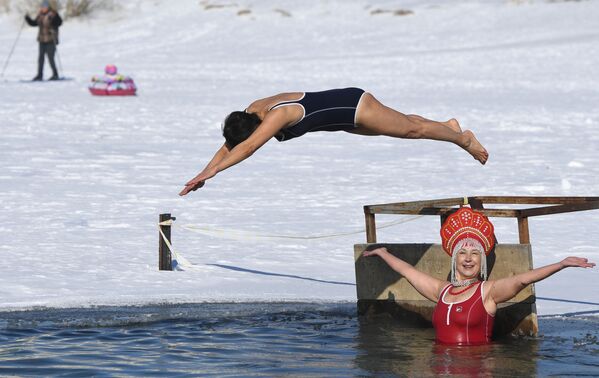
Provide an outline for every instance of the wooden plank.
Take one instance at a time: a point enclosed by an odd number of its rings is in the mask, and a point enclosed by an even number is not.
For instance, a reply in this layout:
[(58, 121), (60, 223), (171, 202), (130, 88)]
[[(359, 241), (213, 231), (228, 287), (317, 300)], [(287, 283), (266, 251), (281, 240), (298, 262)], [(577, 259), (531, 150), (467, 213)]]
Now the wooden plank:
[(566, 197), (544, 196), (476, 196), (475, 198), (485, 203), (492, 204), (544, 204), (548, 205), (555, 204), (576, 204), (599, 201), (599, 197)]
[(590, 202), (573, 204), (569, 204), (550, 206), (546, 207), (525, 209), (521, 210), (521, 214), (526, 217), (547, 215), (572, 212), (592, 210), (595, 209), (599, 209), (599, 201), (592, 201)]
[[(410, 209), (398, 209), (378, 207), (379, 206), (374, 207), (370, 206), (369, 213), (374, 214), (401, 214), (424, 215), (444, 215), (451, 214), (459, 209), (456, 207), (426, 207)], [(477, 210), (489, 217), (502, 217), (515, 218), (522, 215), (520, 213), (521, 210), (505, 209), (480, 209), (482, 210)]]
[(433, 200), (416, 201), (408, 202), (404, 202), (384, 204), (378, 204), (364, 206), (370, 209), (374, 209), (403, 210), (413, 210), (425, 207), (453, 206), (464, 205), (464, 197), (455, 197), (457, 198), (452, 198)]

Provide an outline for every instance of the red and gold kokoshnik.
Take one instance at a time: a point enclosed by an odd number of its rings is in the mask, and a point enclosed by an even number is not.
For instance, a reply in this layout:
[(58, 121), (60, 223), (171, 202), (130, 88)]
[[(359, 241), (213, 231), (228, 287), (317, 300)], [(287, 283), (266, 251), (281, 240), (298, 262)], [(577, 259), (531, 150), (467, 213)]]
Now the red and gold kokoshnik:
[(472, 238), (479, 241), (483, 247), (487, 256), (492, 249), (495, 243), (494, 228), (492, 224), (486, 216), (467, 207), (462, 207), (456, 212), (448, 217), (442, 226), (440, 232), (442, 240), (442, 245), (445, 251), (451, 256), (453, 252), (453, 249), (457, 242), (466, 238)]

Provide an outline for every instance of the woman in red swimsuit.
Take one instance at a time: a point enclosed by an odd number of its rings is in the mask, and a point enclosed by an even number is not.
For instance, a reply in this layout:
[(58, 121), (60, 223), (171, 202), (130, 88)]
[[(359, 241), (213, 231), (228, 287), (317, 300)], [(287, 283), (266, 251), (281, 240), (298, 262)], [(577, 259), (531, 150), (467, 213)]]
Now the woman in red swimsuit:
[(527, 286), (546, 278), (567, 267), (579, 267), (588, 268), (596, 266), (585, 258), (569, 257), (559, 262), (513, 276), (494, 280), (487, 280), (486, 256), (493, 250), (495, 240), (493, 226), (485, 216), (465, 206), (449, 217), (441, 228), (441, 233), (444, 250), (452, 257), (451, 282), (438, 279), (417, 270), (413, 266), (390, 254), (384, 247), (364, 252), (364, 256), (379, 256), (393, 269), (402, 275), (422, 295), (428, 299), (437, 303), (433, 315), (433, 325), (435, 329), (437, 342), (448, 344), (478, 345), (490, 342), (493, 328), (494, 316), (497, 310), (497, 304), (505, 302), (511, 299)]

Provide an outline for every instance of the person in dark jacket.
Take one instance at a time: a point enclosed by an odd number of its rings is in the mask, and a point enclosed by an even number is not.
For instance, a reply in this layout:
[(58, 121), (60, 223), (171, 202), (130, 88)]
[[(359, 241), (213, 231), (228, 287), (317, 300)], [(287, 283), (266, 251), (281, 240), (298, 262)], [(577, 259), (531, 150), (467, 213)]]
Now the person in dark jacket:
[(37, 39), (39, 43), (38, 70), (37, 74), (32, 81), (39, 81), (43, 80), (43, 71), (45, 55), (47, 55), (53, 73), (49, 80), (58, 80), (59, 77), (54, 58), (56, 51), (56, 47), (58, 43), (58, 30), (62, 23), (60, 15), (50, 6), (49, 1), (46, 0), (41, 3), (38, 15), (33, 19), (27, 14), (24, 18), (30, 26), (38, 26), (39, 30)]

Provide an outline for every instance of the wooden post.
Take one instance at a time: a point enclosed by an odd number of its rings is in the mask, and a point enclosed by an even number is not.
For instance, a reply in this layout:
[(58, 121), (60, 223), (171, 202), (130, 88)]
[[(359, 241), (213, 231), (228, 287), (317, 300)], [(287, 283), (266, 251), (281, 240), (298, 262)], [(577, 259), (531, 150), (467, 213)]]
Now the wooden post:
[(528, 217), (518, 217), (518, 222), (519, 240), (520, 244), (530, 244), (530, 240), (528, 222)]
[[(159, 232), (159, 270), (165, 270), (172, 271), (172, 263), (171, 252), (167, 244), (164, 240), (161, 234)], [(171, 244), (171, 225), (159, 225), (160, 229), (168, 241)], [(175, 220), (169, 212), (164, 214), (160, 214), (159, 219), (160, 223), (170, 220)]]
[(483, 203), (482, 200), (479, 199), (475, 197), (470, 197), (468, 200), (469, 203), (472, 209), (479, 210), (484, 209)]
[(369, 210), (365, 205), (364, 210), (365, 214), (366, 234), (367, 243), (376, 243), (377, 238), (376, 233), (375, 214), (371, 213), (370, 212)]

